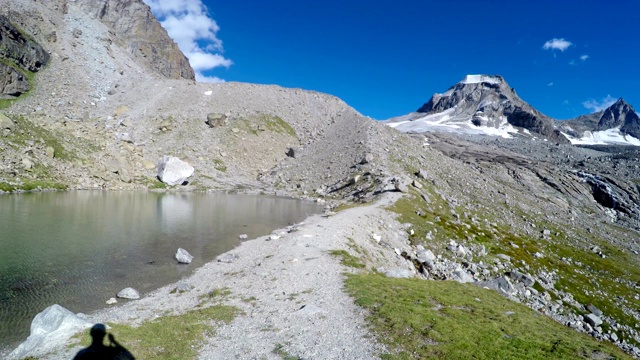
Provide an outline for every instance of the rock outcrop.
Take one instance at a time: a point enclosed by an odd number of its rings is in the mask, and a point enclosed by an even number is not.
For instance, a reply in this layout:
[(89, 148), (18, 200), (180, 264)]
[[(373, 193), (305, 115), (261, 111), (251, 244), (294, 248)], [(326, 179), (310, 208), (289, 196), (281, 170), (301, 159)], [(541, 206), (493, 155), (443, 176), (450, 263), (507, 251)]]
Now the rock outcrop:
[(112, 29), (115, 35), (115, 41), (128, 50), (136, 59), (167, 78), (195, 80), (195, 75), (188, 60), (151, 12), (150, 8), (140, 0), (104, 0), (88, 1), (84, 0), (75, 3), (87, 13), (100, 20)]
[(27, 36), (9, 21), (7, 17), (0, 15), (0, 98), (5, 97), (16, 97), (28, 91), (30, 86), (26, 72), (36, 72), (40, 70), (48, 63), (50, 56), (39, 44)]
[(48, 307), (40, 313), (36, 315), (32, 322), (30, 335), (25, 342), (24, 342), (9, 355), (9, 358), (19, 359), (29, 357), (35, 357), (46, 353), (60, 344), (68, 340), (70, 336), (76, 333), (92, 326), (92, 323), (82, 318), (65, 308), (57, 304)]

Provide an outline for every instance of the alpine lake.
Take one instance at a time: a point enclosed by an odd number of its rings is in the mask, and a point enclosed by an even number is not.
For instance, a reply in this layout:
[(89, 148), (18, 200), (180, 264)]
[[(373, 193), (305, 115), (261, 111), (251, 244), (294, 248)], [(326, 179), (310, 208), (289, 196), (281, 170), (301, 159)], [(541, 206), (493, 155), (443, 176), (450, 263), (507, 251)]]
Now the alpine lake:
[[(269, 234), (273, 230), (300, 222), (310, 215), (321, 212), (323, 207), (316, 203), (294, 199), (259, 195), (242, 195), (218, 193), (186, 193), (73, 191), (69, 192), (46, 192), (0, 195), (0, 350), (16, 346), (28, 336), (33, 317), (47, 307), (57, 303), (76, 313), (87, 313), (107, 306), (104, 302), (126, 287), (133, 287), (143, 295), (155, 289), (180, 280), (217, 256), (232, 249), (240, 243), (239, 235), (246, 234), (249, 239)], [(178, 264), (174, 255), (181, 246), (195, 257), (191, 264)]]

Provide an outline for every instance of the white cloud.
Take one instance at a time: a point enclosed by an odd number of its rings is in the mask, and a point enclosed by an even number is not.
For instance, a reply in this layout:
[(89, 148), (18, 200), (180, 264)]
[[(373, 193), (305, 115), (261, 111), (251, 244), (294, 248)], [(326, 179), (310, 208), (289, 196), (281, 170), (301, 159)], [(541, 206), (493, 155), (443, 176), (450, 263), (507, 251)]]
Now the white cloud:
[(577, 65), (576, 61), (575, 60), (571, 60), (569, 63), (569, 65)]
[(582, 105), (586, 108), (595, 112), (601, 111), (607, 108), (617, 101), (617, 100), (609, 95), (607, 95), (607, 96), (598, 101), (598, 100), (594, 99), (590, 99), (588, 100), (583, 102)]
[(590, 56), (585, 54), (586, 55), (581, 55), (580, 58), (582, 61), (585, 61), (590, 58)]
[(554, 38), (544, 43), (542, 48), (546, 50), (559, 50), (563, 52), (568, 48), (574, 44), (569, 41), (568, 41), (563, 38)]
[(220, 67), (228, 68), (233, 62), (222, 55), (223, 49), (222, 41), (217, 37), (217, 33), (220, 29), (214, 19), (210, 17), (206, 6), (199, 0), (142, 0), (147, 4), (166, 30), (171, 38), (176, 42), (181, 50), (189, 60), (196, 75), (196, 80), (206, 82), (218, 82), (225, 81), (217, 77), (205, 76), (203, 72)]
[(549, 87), (553, 86), (555, 84), (552, 82), (550, 82), (546, 85)]

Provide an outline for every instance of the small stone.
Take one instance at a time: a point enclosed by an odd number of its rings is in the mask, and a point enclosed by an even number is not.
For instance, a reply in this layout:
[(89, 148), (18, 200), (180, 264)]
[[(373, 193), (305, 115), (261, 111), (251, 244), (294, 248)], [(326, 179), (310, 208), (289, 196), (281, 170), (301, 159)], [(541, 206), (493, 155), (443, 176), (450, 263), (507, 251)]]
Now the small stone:
[(596, 327), (602, 324), (603, 322), (599, 317), (594, 314), (590, 314), (583, 316), (585, 322), (586, 322), (593, 327)]
[(411, 278), (414, 276), (413, 272), (407, 269), (398, 268), (394, 269), (388, 270), (384, 272), (385, 276), (386, 276), (390, 278)]
[(55, 154), (54, 148), (50, 146), (47, 146), (45, 152), (46, 150), (46, 155), (48, 158), (53, 159)]
[(24, 158), (23, 157), (22, 162), (24, 169), (28, 170), (32, 168), (33, 167), (33, 163), (30, 159), (26, 158)]
[(586, 306), (586, 309), (592, 313), (593, 314), (597, 316), (602, 316), (603, 312), (599, 309), (593, 305), (591, 304), (590, 304)]
[(117, 299), (113, 297), (109, 299), (106, 302), (107, 305), (112, 305), (117, 303)]
[(147, 170), (150, 170), (156, 168), (156, 164), (152, 161), (148, 160), (143, 160), (142, 165), (143, 163), (143, 167)]
[(508, 262), (510, 262), (511, 259), (510, 256), (503, 254), (497, 254), (496, 257), (497, 257), (504, 260)]
[(189, 291), (194, 288), (193, 287), (191, 284), (184, 282), (179, 282), (176, 286), (175, 291), (180, 293)]
[(421, 189), (423, 187), (421, 183), (416, 180), (413, 180), (412, 185), (416, 188)]
[(0, 113), (0, 130), (2, 130), (6, 129), (12, 131), (14, 130), (15, 126), (14, 121), (2, 113)]
[(234, 254), (229, 253), (225, 253), (225, 254), (220, 255), (216, 258), (218, 262), (226, 263), (230, 263), (234, 262), (239, 259), (239, 256)]
[(179, 248), (176, 253), (175, 256), (176, 260), (180, 263), (188, 264), (191, 263), (194, 257), (190, 254), (184, 249), (183, 248)]
[(372, 234), (371, 236), (373, 240), (379, 243), (381, 241), (382, 237), (381, 235), (376, 234)]
[(248, 239), (248, 235), (246, 234), (241, 234), (240, 236), (239, 234), (239, 238), (240, 240), (244, 240)]
[(118, 298), (131, 299), (139, 299), (140, 297), (139, 292), (136, 290), (130, 287), (128, 287), (118, 292), (117, 296)]
[(225, 114), (217, 113), (208, 113), (206, 123), (211, 127), (218, 127), (223, 126), (227, 124), (227, 117)]

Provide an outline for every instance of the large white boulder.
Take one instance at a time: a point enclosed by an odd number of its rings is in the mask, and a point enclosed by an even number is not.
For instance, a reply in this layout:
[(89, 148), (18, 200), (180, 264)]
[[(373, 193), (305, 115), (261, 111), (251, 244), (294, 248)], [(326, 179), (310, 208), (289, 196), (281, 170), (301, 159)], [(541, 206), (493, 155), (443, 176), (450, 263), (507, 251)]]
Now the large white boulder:
[(170, 185), (178, 185), (183, 183), (194, 173), (194, 168), (185, 162), (173, 156), (165, 156), (159, 160), (157, 167), (158, 171), (158, 178), (164, 183)]
[(32, 322), (29, 337), (12, 352), (8, 356), (9, 359), (21, 359), (27, 357), (39, 357), (57, 348), (68, 341), (72, 335), (90, 328), (94, 324), (82, 318), (65, 308), (57, 304), (50, 306), (35, 316)]

